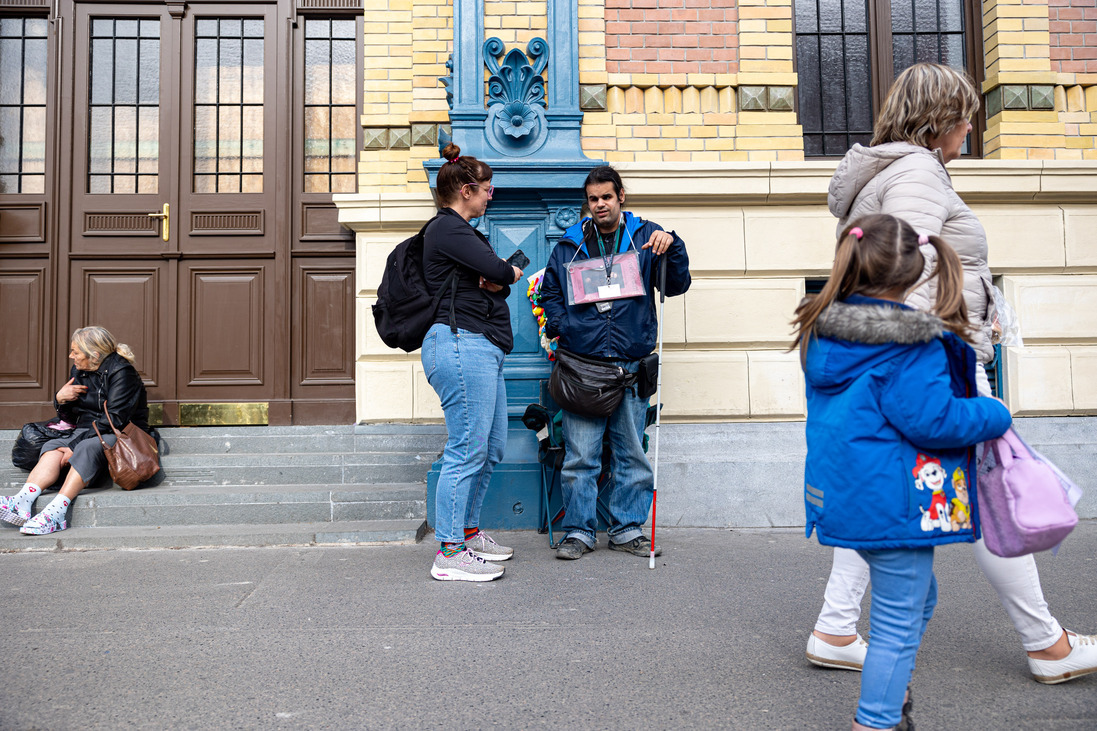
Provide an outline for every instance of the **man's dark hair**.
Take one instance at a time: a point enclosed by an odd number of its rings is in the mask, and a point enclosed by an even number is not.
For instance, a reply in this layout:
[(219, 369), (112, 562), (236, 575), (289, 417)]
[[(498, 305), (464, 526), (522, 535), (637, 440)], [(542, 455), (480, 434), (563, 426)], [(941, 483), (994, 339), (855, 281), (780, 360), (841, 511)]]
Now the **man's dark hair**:
[(594, 168), (589, 173), (584, 182), (584, 192), (591, 184), (612, 183), (616, 194), (620, 196), (624, 189), (622, 180), (618, 172), (611, 166), (606, 165)]

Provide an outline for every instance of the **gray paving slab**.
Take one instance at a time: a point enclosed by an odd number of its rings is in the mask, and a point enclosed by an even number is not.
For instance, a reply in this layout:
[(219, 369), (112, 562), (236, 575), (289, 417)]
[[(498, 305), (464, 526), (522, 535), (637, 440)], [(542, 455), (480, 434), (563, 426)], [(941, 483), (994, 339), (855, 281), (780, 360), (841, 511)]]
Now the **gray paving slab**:
[[(809, 666), (803, 645), (819, 608), (831, 554), (797, 530), (661, 529), (658, 537), (665, 550), (654, 572), (639, 558), (600, 549), (573, 563), (555, 560), (545, 537), (532, 532), (499, 533), (496, 537), (517, 549), (501, 581), (478, 585), (435, 582), (427, 574), (436, 544), (159, 551), (47, 552), (0, 555), (0, 615), (6, 645), (0, 659), (0, 727), (20, 729), (527, 729), (849, 729), (861, 676)], [(921, 650), (914, 685), (918, 729), (1090, 731), (1097, 726), (1097, 675), (1054, 687), (1030, 681), (1019, 640), (966, 545), (942, 547), (936, 556), (941, 600)], [(1056, 557), (1044, 553), (1037, 558), (1051, 609), (1065, 626), (1085, 632), (1097, 631), (1097, 523), (1081, 524)]]

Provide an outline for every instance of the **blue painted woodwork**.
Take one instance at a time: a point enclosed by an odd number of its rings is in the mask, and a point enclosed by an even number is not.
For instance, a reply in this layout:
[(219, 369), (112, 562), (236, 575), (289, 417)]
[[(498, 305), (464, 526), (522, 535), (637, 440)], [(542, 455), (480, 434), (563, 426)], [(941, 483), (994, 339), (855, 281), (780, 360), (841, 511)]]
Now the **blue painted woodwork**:
[[(605, 163), (587, 158), (581, 149), (578, 58), (578, 0), (548, 0), (546, 39), (534, 38), (524, 49), (509, 49), (497, 38), (484, 39), (483, 0), (454, 2), (454, 47), (447, 77), (441, 77), (450, 107), (451, 135), (440, 135), (440, 149), (452, 138), (465, 154), (487, 162), (493, 169), (494, 198), (484, 218), (472, 221), (504, 259), (520, 247), (530, 259), (527, 276), (545, 267), (549, 253), (564, 231), (578, 220), (583, 200), (582, 183), (591, 168)], [(527, 281), (513, 285), (509, 302), (515, 345), (505, 363), (510, 421), (506, 459), (496, 469), (482, 511), (482, 528), (536, 528), (541, 524), (540, 475), (535, 436), (520, 423), (527, 404), (547, 402), (545, 386), (551, 367), (540, 347), (536, 323), (526, 297)], [(435, 463), (428, 476), (428, 520), (432, 522), (440, 461)], [(443, 160), (439, 157), (424, 164), (432, 189)], [(486, 99), (483, 82), (485, 69), (490, 73)]]

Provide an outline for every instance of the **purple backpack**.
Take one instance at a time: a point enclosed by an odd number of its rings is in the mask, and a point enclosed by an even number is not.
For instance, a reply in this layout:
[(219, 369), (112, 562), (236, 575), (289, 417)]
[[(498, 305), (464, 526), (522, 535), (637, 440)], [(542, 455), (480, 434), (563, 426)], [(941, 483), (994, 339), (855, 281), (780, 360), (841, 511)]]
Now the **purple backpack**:
[(978, 498), (982, 534), (987, 548), (997, 556), (1014, 557), (1050, 549), (1059, 544), (1077, 524), (1078, 518), (1058, 477), (1051, 467), (1034, 457), (1011, 428), (1000, 438), (990, 441), (988, 448), (993, 449), (996, 465), (979, 479)]

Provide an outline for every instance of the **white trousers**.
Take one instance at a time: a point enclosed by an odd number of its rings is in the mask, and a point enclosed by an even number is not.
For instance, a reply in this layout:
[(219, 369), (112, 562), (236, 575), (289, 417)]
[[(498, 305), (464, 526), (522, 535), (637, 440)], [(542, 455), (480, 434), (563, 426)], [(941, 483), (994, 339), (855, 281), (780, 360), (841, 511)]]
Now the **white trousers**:
[[(1043, 595), (1035, 560), (1032, 555), (1010, 558), (1002, 558), (991, 553), (985, 546), (983, 540), (974, 543), (975, 557), (980, 568), (997, 593), (1002, 604), (1022, 639), (1025, 651), (1036, 651), (1046, 649), (1057, 642), (1063, 631), (1056, 619), (1051, 615)], [(853, 549), (835, 548), (832, 567), (825, 593), (824, 604), (815, 627), (818, 632), (841, 636), (856, 635), (856, 625), (860, 615), (860, 604), (869, 582), (869, 566)], [(983, 368), (977, 367), (976, 372), (979, 395), (990, 395), (989, 383)]]
[[(1058, 640), (1064, 630), (1050, 613), (1042, 592), (1035, 560), (1032, 555), (1010, 558), (997, 557), (986, 548), (983, 541), (979, 540), (973, 545), (978, 565), (998, 594), (1000, 600), (1021, 637), (1025, 651), (1036, 651), (1048, 648)], [(819, 632), (841, 636), (854, 636), (861, 609), (860, 604), (869, 582), (869, 566), (853, 549), (835, 548), (832, 569), (825, 593), (824, 605), (814, 628)]]

